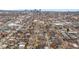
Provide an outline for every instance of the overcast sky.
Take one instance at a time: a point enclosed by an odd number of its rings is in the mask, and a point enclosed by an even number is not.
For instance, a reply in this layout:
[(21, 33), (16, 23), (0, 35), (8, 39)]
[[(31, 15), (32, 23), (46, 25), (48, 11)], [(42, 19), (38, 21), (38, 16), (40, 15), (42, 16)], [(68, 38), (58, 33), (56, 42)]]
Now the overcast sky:
[(79, 9), (79, 0), (0, 0), (0, 9), (6, 10), (10, 10), (23, 9)]

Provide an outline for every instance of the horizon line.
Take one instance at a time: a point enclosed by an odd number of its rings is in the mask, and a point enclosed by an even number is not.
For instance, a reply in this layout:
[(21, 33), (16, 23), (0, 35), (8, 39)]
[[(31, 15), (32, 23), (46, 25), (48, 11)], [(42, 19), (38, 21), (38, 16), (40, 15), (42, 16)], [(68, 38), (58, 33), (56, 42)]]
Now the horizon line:
[(36, 10), (47, 11), (79, 11), (79, 9), (0, 9), (0, 11), (20, 11), (31, 10)]

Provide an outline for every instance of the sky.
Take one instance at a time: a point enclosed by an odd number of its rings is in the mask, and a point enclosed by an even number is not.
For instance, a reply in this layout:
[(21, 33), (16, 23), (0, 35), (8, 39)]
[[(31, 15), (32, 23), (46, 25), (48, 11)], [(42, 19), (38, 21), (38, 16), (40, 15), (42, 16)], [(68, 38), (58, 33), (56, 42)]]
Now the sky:
[(0, 10), (12, 10), (25, 9), (71, 9), (69, 10), (75, 9), (79, 9), (79, 0), (0, 0)]

